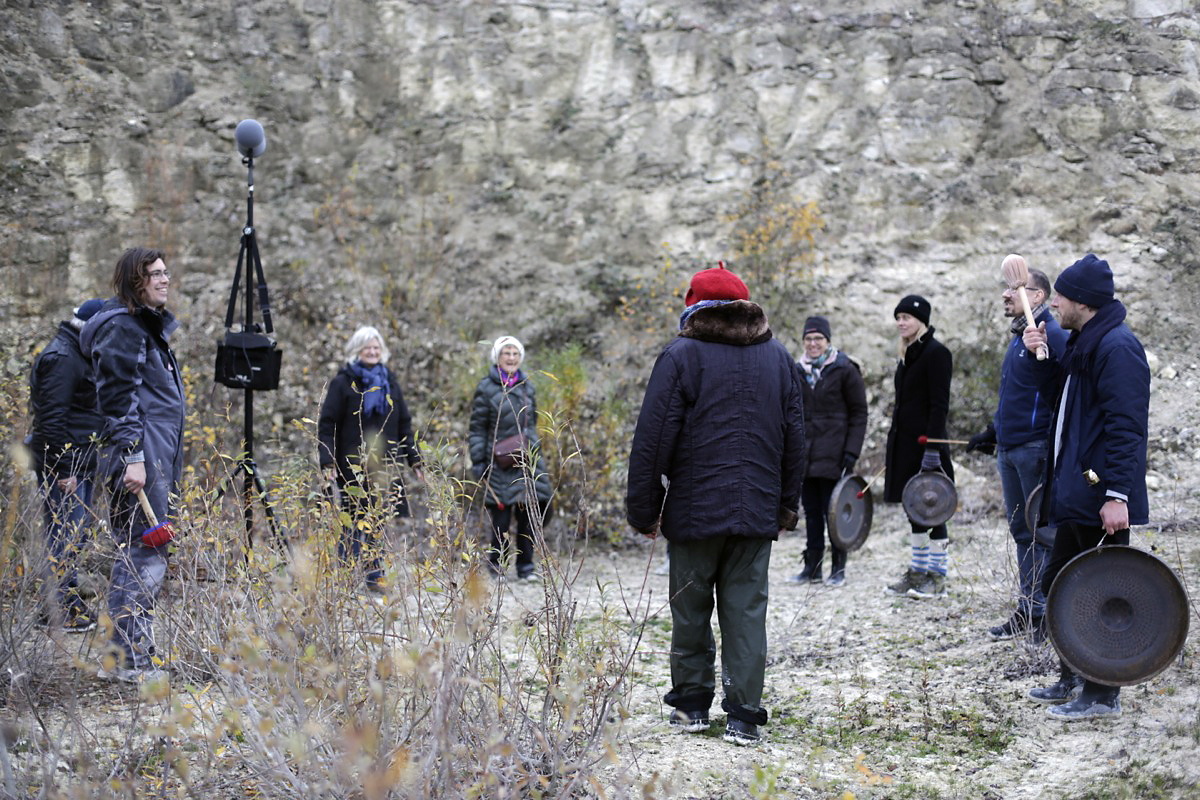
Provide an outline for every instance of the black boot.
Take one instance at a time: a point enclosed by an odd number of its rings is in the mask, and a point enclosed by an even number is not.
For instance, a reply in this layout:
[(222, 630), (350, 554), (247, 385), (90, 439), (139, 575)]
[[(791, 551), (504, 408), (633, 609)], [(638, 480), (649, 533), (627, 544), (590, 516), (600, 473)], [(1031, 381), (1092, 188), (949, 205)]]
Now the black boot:
[(832, 586), (840, 586), (844, 584), (845, 580), (845, 566), (847, 558), (847, 552), (837, 547), (832, 547), (831, 554), (831, 569), (830, 576), (827, 582)]
[(804, 566), (801, 572), (789, 580), (794, 583), (819, 583), (821, 580), (821, 564), (823, 557), (823, 551), (814, 551), (806, 549), (802, 554), (804, 562)]

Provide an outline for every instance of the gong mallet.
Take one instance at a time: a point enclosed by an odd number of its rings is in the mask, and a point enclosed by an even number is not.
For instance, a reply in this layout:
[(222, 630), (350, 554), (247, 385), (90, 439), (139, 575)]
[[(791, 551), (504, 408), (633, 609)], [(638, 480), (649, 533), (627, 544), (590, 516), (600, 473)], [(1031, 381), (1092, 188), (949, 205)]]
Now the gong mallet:
[(966, 440), (930, 438), (924, 435), (918, 436), (918, 442), (920, 445), (935, 444), (943, 444), (966, 445), (970, 443), (968, 440)]
[(159, 522), (153, 509), (143, 489), (138, 489), (136, 495), (143, 511), (151, 527), (143, 532), (140, 537), (141, 542), (144, 546), (153, 547), (158, 547), (168, 543), (175, 537), (175, 531), (169, 521)]
[(868, 480), (861, 490), (857, 492), (856, 499), (860, 499), (869, 491), (870, 487), (877, 479), (883, 475), (886, 469), (886, 464), (885, 467), (881, 468), (877, 473)]
[[(1003, 276), (1009, 288), (1017, 290), (1029, 326), (1037, 328), (1037, 324), (1034, 318), (1025, 288), (1029, 281), (1028, 267), (1024, 258), (1017, 254), (1009, 254), (1004, 259), (1001, 266)], [(1037, 360), (1045, 360), (1048, 356), (1047, 348), (1043, 345), (1038, 348), (1037, 355)]]

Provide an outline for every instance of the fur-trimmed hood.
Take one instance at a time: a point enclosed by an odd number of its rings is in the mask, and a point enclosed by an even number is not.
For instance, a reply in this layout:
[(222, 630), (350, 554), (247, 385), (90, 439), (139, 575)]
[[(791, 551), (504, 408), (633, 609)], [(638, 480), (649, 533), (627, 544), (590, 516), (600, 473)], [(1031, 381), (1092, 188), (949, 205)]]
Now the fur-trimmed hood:
[(759, 305), (746, 300), (736, 300), (725, 304), (697, 310), (688, 317), (678, 336), (709, 342), (744, 346), (758, 344), (769, 340), (773, 337), (765, 313)]

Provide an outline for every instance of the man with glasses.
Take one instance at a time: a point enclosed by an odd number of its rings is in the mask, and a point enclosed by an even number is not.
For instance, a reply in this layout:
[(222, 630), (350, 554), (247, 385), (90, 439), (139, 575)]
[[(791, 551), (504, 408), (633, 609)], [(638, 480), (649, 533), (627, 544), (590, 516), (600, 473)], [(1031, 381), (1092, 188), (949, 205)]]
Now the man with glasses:
[(1016, 290), (1006, 287), (1002, 295), (1004, 315), (1011, 320), (1010, 330), (1012, 335), (1001, 369), (998, 406), (993, 421), (986, 430), (972, 437), (966, 450), (990, 454), (995, 452), (1010, 533), (1016, 546), (1019, 587), (1017, 606), (1006, 622), (989, 629), (989, 635), (996, 641), (1030, 634), (1038, 640), (1044, 636), (1045, 597), (1041, 589), (1041, 580), (1050, 552), (1050, 542), (1039, 539), (1026, 523), (1025, 501), (1042, 480), (1046, 459), (1050, 420), (1052, 416), (1058, 361), (1064, 350), (1068, 335), (1049, 312), (1050, 283), (1043, 271), (1029, 269), (1028, 299), (1036, 322), (1045, 326), (1049, 355), (1041, 361), (1025, 347), (1021, 338), (1028, 324)]
[(108, 609), (113, 625), (112, 651), (105, 658), (103, 673), (119, 680), (138, 682), (165, 677), (157, 659), (152, 634), (153, 607), (167, 570), (168, 543), (153, 539), (148, 543), (141, 534), (154, 527), (140, 506), (138, 494), (143, 492), (159, 523), (169, 522), (175, 516), (174, 502), (182, 469), (182, 440), (185, 412), (185, 395), (178, 364), (167, 340), (179, 325), (172, 313), (166, 309), (171, 279), (161, 250), (131, 247), (117, 260), (112, 283), (115, 294), (81, 331), (81, 347), (93, 364), (103, 428), (100, 474), (109, 487), (111, 528), (118, 548), (110, 579)]

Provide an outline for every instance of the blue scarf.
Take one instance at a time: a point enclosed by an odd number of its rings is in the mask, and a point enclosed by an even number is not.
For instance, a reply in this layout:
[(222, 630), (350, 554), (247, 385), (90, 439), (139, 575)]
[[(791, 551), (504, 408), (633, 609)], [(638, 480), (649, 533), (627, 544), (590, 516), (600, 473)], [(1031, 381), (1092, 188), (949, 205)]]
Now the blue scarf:
[(369, 367), (357, 360), (349, 365), (349, 369), (356, 379), (362, 393), (362, 408), (361, 413), (363, 418), (380, 417), (385, 416), (388, 410), (388, 371), (382, 363)]
[(732, 300), (702, 300), (686, 308), (680, 316), (679, 329), (683, 330), (686, 322), (692, 314), (701, 309), (715, 307), (727, 304), (733, 302)]

